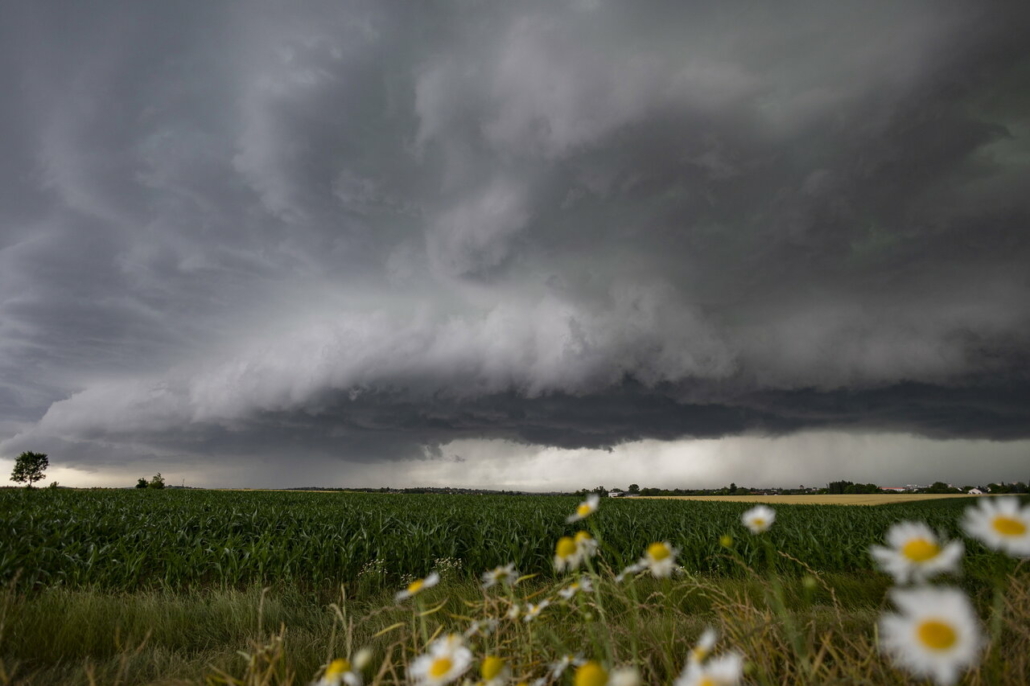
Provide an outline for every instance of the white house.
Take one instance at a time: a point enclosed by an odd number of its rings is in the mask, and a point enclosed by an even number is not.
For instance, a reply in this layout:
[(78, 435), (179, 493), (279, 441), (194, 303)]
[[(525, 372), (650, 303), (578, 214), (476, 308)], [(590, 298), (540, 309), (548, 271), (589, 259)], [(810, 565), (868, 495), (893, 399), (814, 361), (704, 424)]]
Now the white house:
[(967, 494), (972, 495), (982, 495), (983, 491), (978, 488), (973, 488), (968, 491), (967, 490)]

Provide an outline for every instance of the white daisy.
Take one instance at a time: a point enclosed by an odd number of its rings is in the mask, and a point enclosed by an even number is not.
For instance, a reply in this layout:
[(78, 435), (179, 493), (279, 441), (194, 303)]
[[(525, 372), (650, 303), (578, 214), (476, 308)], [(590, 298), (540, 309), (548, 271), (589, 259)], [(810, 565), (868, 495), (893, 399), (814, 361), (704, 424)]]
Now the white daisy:
[(480, 667), (480, 673), (482, 680), (480, 683), (483, 686), (500, 686), (508, 681), (510, 676), (510, 672), (504, 660), (497, 656), (486, 656), (483, 660)]
[(574, 686), (606, 686), (609, 681), (609, 674), (598, 661), (590, 660), (577, 667), (573, 680)]
[(357, 668), (352, 665), (350, 661), (343, 659), (335, 659), (328, 665), (322, 678), (312, 683), (312, 686), (341, 686), (341, 684), (348, 686), (361, 686), (362, 680)]
[(978, 539), (992, 549), (1002, 551), (1012, 556), (1021, 557), (1030, 557), (1030, 505), (1021, 508), (1017, 498), (979, 498), (976, 507), (967, 508), (962, 525), (967, 534)]
[(628, 566), (619, 574), (615, 578), (616, 583), (620, 583), (628, 577), (636, 574), (649, 567), (643, 562), (638, 562)]
[(641, 682), (641, 677), (639, 671), (632, 667), (622, 667), (612, 671), (607, 682), (608, 686), (640, 686)]
[(714, 628), (708, 627), (702, 634), (698, 641), (692, 649), (688, 657), (689, 663), (699, 664), (703, 662), (711, 653), (717, 641), (718, 635)]
[(498, 584), (513, 585), (518, 577), (518, 573), (513, 562), (511, 564), (496, 567), (492, 570), (483, 573), (482, 578), (482, 584), (484, 588), (489, 588)]
[(560, 538), (556, 544), (554, 562), (556, 571), (560, 572), (577, 569), (583, 560), (583, 556), (574, 538), (566, 536)]
[(353, 668), (358, 672), (362, 671), (371, 664), (373, 657), (373, 651), (366, 647), (358, 650), (354, 655), (352, 660)]
[(880, 648), (889, 655), (894, 663), (918, 677), (930, 677), (939, 684), (954, 684), (963, 670), (976, 664), (983, 643), (977, 616), (967, 596), (958, 589), (921, 587), (907, 590), (891, 589), (891, 599), (901, 612), (882, 615), (880, 622)]
[(870, 546), (870, 553), (881, 569), (893, 576), (897, 583), (922, 582), (940, 573), (958, 571), (959, 563), (964, 551), (964, 546), (961, 541), (954, 541), (942, 546), (941, 542), (926, 524), (918, 522), (901, 522), (894, 525), (889, 529), (886, 537), (889, 547), (874, 545)]
[(423, 579), (417, 580), (413, 582), (405, 589), (399, 592), (395, 596), (395, 601), (399, 603), (417, 594), (426, 589), (434, 586), (438, 584), (440, 580), (439, 574), (434, 571), (430, 575)]
[(506, 618), (512, 620), (516, 620), (520, 617), (521, 613), (521, 607), (517, 604), (513, 603), (509, 608), (506, 614)]
[(469, 627), (464, 633), (466, 639), (478, 636), (489, 636), (495, 631), (499, 623), (497, 619), (490, 618), (483, 620), (474, 620)]
[(768, 530), (775, 521), (775, 510), (764, 505), (759, 505), (750, 509), (743, 514), (741, 519), (744, 525), (754, 534), (762, 533)]
[(538, 617), (542, 610), (549, 606), (550, 602), (546, 599), (537, 604), (529, 603), (523, 617), (523, 621), (529, 623)]
[(573, 583), (558, 592), (559, 596), (567, 600), (571, 599), (578, 593), (582, 591), (588, 593), (593, 591), (592, 583), (589, 577), (583, 577), (578, 581)]
[(675, 562), (675, 558), (679, 551), (666, 542), (657, 542), (649, 545), (640, 563), (650, 570), (653, 576), (657, 578), (667, 578), (671, 576), (676, 567)]
[(673, 682), (673, 686), (734, 686), (741, 681), (743, 669), (743, 657), (737, 653), (729, 653), (709, 660), (703, 664), (697, 662), (689, 661), (681, 675)]
[(567, 522), (570, 523), (581, 520), (593, 513), (598, 509), (600, 498), (595, 492), (588, 495), (586, 500), (578, 505), (575, 512), (567, 518)]
[(409, 674), (416, 683), (423, 684), (427, 686), (437, 686), (455, 681), (470, 667), (473, 659), (472, 653), (464, 644), (463, 640), (460, 636), (452, 634), (441, 638), (431, 644), (427, 653), (416, 658), (410, 665)]
[(562, 675), (569, 666), (578, 666), (585, 664), (585, 660), (580, 656), (566, 655), (552, 665), (550, 673), (553, 679), (556, 680)]
[(577, 551), (582, 559), (596, 556), (598, 548), (598, 543), (587, 531), (578, 531), (574, 537), (574, 541), (577, 547)]

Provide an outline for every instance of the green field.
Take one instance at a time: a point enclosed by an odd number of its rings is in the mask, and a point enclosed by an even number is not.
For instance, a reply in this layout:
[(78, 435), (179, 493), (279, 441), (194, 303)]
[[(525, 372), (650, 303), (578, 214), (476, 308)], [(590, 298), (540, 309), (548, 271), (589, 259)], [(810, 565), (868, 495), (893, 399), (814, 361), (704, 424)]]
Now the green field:
[[(358, 579), (363, 569), (383, 569), (390, 584), (406, 575), (426, 575), (440, 559), (457, 559), (469, 575), (512, 561), (525, 573), (550, 574), (554, 541), (578, 528), (563, 521), (578, 501), (571, 498), (537, 496), (384, 495), (356, 493), (98, 490), (94, 491), (6, 489), (0, 492), (0, 584), (18, 575), (22, 587), (64, 586), (130, 590), (145, 588), (186, 589), (280, 583), (310, 587), (331, 587)], [(727, 575), (740, 574), (740, 566), (727, 558), (718, 541), (723, 533), (735, 536), (736, 549), (747, 563), (756, 563), (760, 552), (738, 521), (748, 503), (619, 500), (610, 498), (590, 521), (605, 544), (604, 560), (614, 569), (635, 560), (650, 542), (665, 539), (681, 550), (679, 561), (690, 572)], [(778, 507), (777, 524), (768, 536), (777, 548), (821, 571), (850, 573), (873, 569), (866, 548), (879, 541), (890, 524), (901, 519), (920, 519), (951, 536), (958, 536), (958, 521), (969, 500), (955, 499), (866, 508), (794, 505)], [(975, 569), (987, 552), (972, 542), (966, 564)], [(779, 561), (783, 572), (800, 571), (785, 558)]]
[[(772, 530), (754, 537), (739, 522), (752, 503), (608, 499), (584, 522), (565, 524), (579, 500), (565, 497), (424, 495), (288, 492), (0, 489), (0, 648), (0, 684), (219, 684), (280, 686), (309, 684), (329, 661), (363, 646), (373, 650), (375, 667), (364, 676), (371, 686), (409, 683), (404, 672), (437, 632), (463, 632), (474, 618), (500, 621), (495, 635), (469, 639), (479, 661), (487, 654), (503, 655), (518, 678), (533, 682), (564, 654), (584, 654), (613, 666), (633, 664), (646, 683), (670, 683), (683, 665), (684, 655), (706, 626), (719, 626), (727, 646), (745, 655), (755, 683), (840, 684), (911, 683), (877, 651), (875, 628), (892, 581), (872, 567), (868, 551), (896, 521), (919, 520), (956, 539), (967, 499), (946, 499), (877, 506), (781, 505)], [(961, 576), (944, 579), (968, 592), (991, 635), (980, 666), (970, 672), (969, 683), (1022, 684), (1030, 673), (1030, 575), (1028, 566), (966, 538)], [(586, 528), (603, 541), (596, 567), (581, 577), (557, 576), (551, 567), (556, 539)], [(672, 579), (615, 580), (613, 573), (638, 559), (649, 544), (665, 540), (677, 548), (684, 573)], [(510, 562), (531, 577), (511, 590), (482, 590), (477, 580), (484, 570)], [(394, 603), (394, 592), (435, 569), (444, 579), (413, 602)], [(505, 618), (512, 604), (551, 602), (538, 621)], [(569, 602), (558, 593), (574, 578), (592, 578), (597, 591)], [(571, 674), (544, 683), (571, 684)]]

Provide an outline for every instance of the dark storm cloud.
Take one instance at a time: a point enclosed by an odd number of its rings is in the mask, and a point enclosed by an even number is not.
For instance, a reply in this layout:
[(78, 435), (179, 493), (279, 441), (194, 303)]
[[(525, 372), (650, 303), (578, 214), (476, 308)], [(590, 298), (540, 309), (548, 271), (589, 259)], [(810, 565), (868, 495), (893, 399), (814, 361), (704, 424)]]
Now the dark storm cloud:
[(14, 96), (0, 112), (0, 437), (4, 454), (38, 446), (90, 465), (142, 456), (318, 454), (363, 460), (434, 453), (431, 447), (459, 438), (487, 437), (566, 447), (608, 447), (625, 441), (825, 429), (913, 432), (935, 437), (1026, 438), (1030, 433), (1030, 303), (1027, 174), (1030, 169), (1030, 14), (1022, 3), (582, 3), (196, 3), (16, 3), (0, 28), (0, 87)]

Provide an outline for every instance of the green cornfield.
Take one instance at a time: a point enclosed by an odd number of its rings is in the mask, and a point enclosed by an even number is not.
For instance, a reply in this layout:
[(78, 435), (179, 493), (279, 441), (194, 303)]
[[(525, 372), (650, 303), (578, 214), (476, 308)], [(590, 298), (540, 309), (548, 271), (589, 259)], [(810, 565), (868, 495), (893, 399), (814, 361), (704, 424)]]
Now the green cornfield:
[[(591, 528), (603, 543), (601, 562), (616, 570), (638, 558), (649, 542), (668, 541), (681, 550), (679, 562), (688, 572), (732, 576), (745, 573), (720, 545), (720, 535), (729, 534), (740, 557), (751, 566), (764, 564), (760, 549), (738, 520), (749, 503), (642, 500), (604, 500), (598, 513), (583, 524), (563, 524), (578, 502), (575, 498), (541, 496), (410, 495), (333, 492), (273, 492), (2, 489), (0, 493), (0, 581), (28, 589), (55, 586), (129, 591), (154, 588), (177, 590), (209, 587), (240, 588), (255, 584), (336, 587), (378, 573), (380, 583), (397, 583), (405, 576), (423, 576), (440, 560), (458, 560), (463, 575), (474, 576), (497, 565), (514, 562), (522, 573), (551, 574), (554, 541), (581, 528)], [(873, 570), (867, 550), (895, 521), (919, 519), (948, 536), (957, 536), (962, 511), (972, 503), (964, 500), (941, 500), (861, 508), (823, 505), (786, 505), (777, 507), (777, 525), (767, 534), (777, 549), (824, 573)], [(969, 542), (966, 561), (971, 569), (990, 557), (979, 544)], [(785, 557), (777, 561), (783, 574), (799, 573), (801, 568)]]

